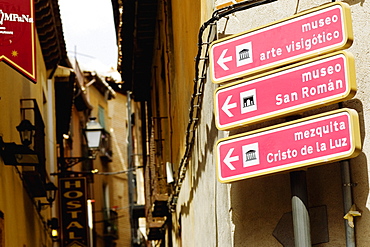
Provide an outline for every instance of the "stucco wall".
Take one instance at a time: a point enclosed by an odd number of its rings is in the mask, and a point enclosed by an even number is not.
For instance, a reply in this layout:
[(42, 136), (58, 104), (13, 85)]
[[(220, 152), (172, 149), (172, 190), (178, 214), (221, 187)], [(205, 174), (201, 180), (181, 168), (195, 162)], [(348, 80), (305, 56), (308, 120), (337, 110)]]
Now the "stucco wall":
[[(1, 159), (0, 164), (0, 193), (3, 197), (0, 201), (0, 209), (4, 214), (4, 226), (3, 237), (5, 237), (5, 246), (42, 246), (51, 245), (51, 240), (48, 233), (44, 228), (46, 221), (51, 215), (49, 209), (43, 210), (38, 215), (36, 201), (33, 202), (29, 195), (27, 194), (18, 172), (22, 171), (22, 167), (18, 167), (18, 170), (13, 166), (4, 165)], [(39, 44), (37, 47), (37, 84), (32, 83), (19, 73), (3, 62), (0, 62), (0, 111), (3, 117), (0, 120), (0, 134), (5, 142), (10, 142), (21, 143), (16, 127), (21, 122), (20, 99), (28, 99), (32, 98), (36, 99), (42, 115), (44, 111), (43, 98), (43, 94), (47, 95), (46, 80), (46, 72)], [(44, 202), (44, 199), (38, 198)]]
[[(111, 129), (110, 130), (112, 149), (113, 153), (112, 162), (109, 164), (108, 171), (112, 172), (123, 171), (127, 171), (128, 167), (127, 160), (127, 149), (128, 121), (127, 110), (125, 106), (127, 105), (127, 96), (117, 93), (116, 98), (108, 102), (109, 110), (109, 116)], [(117, 207), (118, 219), (118, 223), (119, 231), (118, 229), (119, 238), (116, 242), (118, 246), (130, 246), (131, 240), (130, 233), (131, 235), (131, 228), (130, 221), (128, 187), (127, 173), (123, 173), (121, 174), (113, 175), (108, 178), (109, 185), (112, 192), (110, 200), (111, 206)]]

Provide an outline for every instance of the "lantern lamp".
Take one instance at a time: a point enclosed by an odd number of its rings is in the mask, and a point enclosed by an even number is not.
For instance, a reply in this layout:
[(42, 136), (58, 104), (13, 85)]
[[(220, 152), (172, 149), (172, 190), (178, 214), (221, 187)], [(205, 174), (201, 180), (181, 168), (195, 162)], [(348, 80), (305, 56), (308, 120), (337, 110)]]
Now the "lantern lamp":
[(31, 144), (32, 144), (32, 140), (36, 129), (35, 127), (29, 120), (25, 119), (21, 121), (21, 122), (16, 128), (20, 135), (21, 141), (23, 145), (28, 146)]
[(54, 201), (56, 197), (56, 193), (58, 189), (52, 182), (48, 182), (45, 187), (46, 192), (46, 196), (48, 203), (49, 201), (50, 207)]
[(91, 149), (97, 149), (100, 147), (101, 137), (104, 130), (102, 126), (97, 122), (95, 121), (96, 117), (92, 117), (88, 119), (91, 120), (86, 124), (86, 128), (83, 129), (87, 142), (88, 148)]

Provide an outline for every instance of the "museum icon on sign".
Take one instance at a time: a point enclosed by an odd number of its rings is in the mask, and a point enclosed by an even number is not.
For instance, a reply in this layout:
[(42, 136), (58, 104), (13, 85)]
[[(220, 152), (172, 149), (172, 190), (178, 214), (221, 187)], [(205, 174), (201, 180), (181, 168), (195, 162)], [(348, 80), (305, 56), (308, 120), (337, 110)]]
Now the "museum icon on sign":
[(237, 46), (235, 47), (236, 51), (236, 66), (239, 67), (244, 65), (249, 64), (253, 62), (252, 49), (252, 42), (248, 42)]
[(254, 143), (250, 144), (242, 146), (243, 158), (243, 167), (247, 167), (256, 165), (260, 164), (259, 154), (258, 143)]
[(252, 89), (252, 90), (245, 91), (240, 93), (240, 98), (241, 114), (242, 114), (257, 110), (256, 90), (257, 89)]

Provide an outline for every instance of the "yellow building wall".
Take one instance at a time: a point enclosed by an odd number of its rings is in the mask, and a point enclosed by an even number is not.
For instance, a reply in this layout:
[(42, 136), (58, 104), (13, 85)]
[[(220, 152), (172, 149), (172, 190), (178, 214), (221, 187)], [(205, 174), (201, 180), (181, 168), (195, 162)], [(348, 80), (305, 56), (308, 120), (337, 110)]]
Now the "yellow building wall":
[[(115, 99), (109, 102), (109, 112), (110, 130), (112, 149), (113, 152), (112, 161), (109, 165), (108, 172), (127, 171), (128, 167), (127, 160), (127, 136), (128, 132), (127, 129), (128, 125), (127, 108), (125, 107), (127, 104), (127, 96), (118, 93)], [(131, 231), (129, 207), (128, 184), (127, 173), (123, 173), (119, 174), (107, 176), (110, 192), (111, 190), (110, 201), (111, 206), (116, 208), (118, 220), (118, 233), (119, 239), (115, 241), (118, 246), (127, 247), (131, 246)]]
[[(45, 223), (51, 216), (49, 209), (43, 210), (38, 214), (36, 200), (31, 199), (24, 187), (20, 175), (23, 167), (19, 167), (5, 165), (0, 159), (0, 209), (4, 214), (4, 228), (2, 233), (5, 238), (5, 246), (21, 246), (25, 247), (40, 246), (51, 246), (51, 240), (48, 233), (45, 228)], [(45, 68), (40, 46), (37, 44), (37, 84), (31, 82), (4, 62), (0, 62), (0, 110), (1, 114), (0, 123), (0, 134), (3, 138), (4, 142), (10, 142), (21, 143), (16, 127), (21, 122), (20, 99), (28, 99), (32, 98), (36, 99), (42, 115), (44, 111), (43, 107), (44, 97), (47, 89), (46, 84), (47, 72)], [(42, 200), (45, 202), (45, 198), (35, 198)]]
[[(203, 22), (208, 19), (214, 5), (209, 1), (189, 1), (173, 0), (169, 5), (167, 1), (160, 1), (159, 12), (159, 25), (157, 29), (153, 69), (152, 94), (152, 113), (153, 119), (149, 119), (154, 125), (154, 136), (156, 148), (156, 154), (155, 164), (158, 174), (158, 184), (159, 188), (165, 188), (166, 184), (166, 162), (172, 162), (175, 179), (179, 174), (179, 166), (184, 156), (186, 145), (190, 146), (195, 148), (195, 144), (186, 143), (186, 133), (189, 122), (198, 117), (196, 115), (189, 116), (189, 108), (192, 107), (190, 100), (194, 92), (195, 78), (195, 58), (198, 52), (198, 35)], [(181, 228), (178, 223), (178, 215), (173, 214), (174, 222), (172, 232), (168, 233), (173, 235), (173, 242), (174, 246), (181, 246)], [(192, 227), (187, 227), (187, 233), (193, 236), (197, 234)], [(186, 222), (195, 222), (192, 214)], [(212, 105), (211, 101), (204, 102), (207, 106)], [(188, 171), (194, 170), (190, 162)], [(166, 189), (161, 189), (160, 193), (167, 193)], [(186, 205), (190, 206), (191, 200), (190, 198)], [(209, 114), (212, 114), (212, 109), (209, 109)], [(187, 174), (191, 179), (193, 181), (191, 174)], [(188, 195), (191, 198), (192, 194)], [(201, 133), (205, 135), (208, 133)]]
[(155, 48), (153, 70), (152, 93), (157, 98), (152, 101), (153, 106), (152, 113), (155, 126), (160, 120), (161, 130), (157, 130), (156, 136), (161, 135), (164, 140), (163, 145), (165, 152), (163, 155), (163, 162), (171, 161), (177, 169), (185, 149), (185, 134), (189, 121), (189, 114), (190, 100), (194, 90), (195, 68), (195, 57), (198, 51), (198, 35), (200, 28), (212, 9), (213, 5), (208, 1), (205, 3), (201, 1), (187, 1), (173, 0), (170, 5), (165, 1), (160, 1), (159, 12), (159, 19), (163, 20), (158, 27)]
[[(101, 175), (94, 175), (93, 180), (95, 181), (90, 185), (91, 193), (91, 199), (94, 199), (93, 208), (93, 212), (94, 230), (96, 234), (96, 246), (104, 246), (104, 213), (106, 209), (105, 200), (106, 200), (104, 188), (109, 184), (107, 176)], [(109, 132), (110, 126), (108, 119), (109, 113), (108, 103), (108, 99), (97, 90), (94, 85), (90, 85), (87, 90), (87, 95), (89, 103), (93, 106), (93, 108), (90, 114), (91, 117), (97, 117), (96, 121), (99, 122), (99, 107), (104, 108), (104, 118), (105, 126), (103, 126), (107, 132), (108, 130)], [(93, 163), (93, 169), (96, 169), (100, 172), (104, 172), (108, 171), (110, 164), (100, 158), (98, 151), (97, 156)]]
[[(172, 30), (168, 30), (168, 26), (163, 28), (162, 36), (166, 30), (173, 32), (173, 40), (165, 39), (166, 44), (164, 49), (173, 45), (173, 54), (164, 52), (167, 61), (170, 60), (174, 70), (168, 70), (167, 66), (163, 68), (166, 72), (167, 88), (167, 93), (164, 89), (162, 92), (164, 97), (168, 93), (170, 97), (168, 101), (169, 124), (171, 125), (172, 133), (184, 133), (189, 121), (189, 115), (188, 106), (190, 106), (189, 100), (193, 90), (195, 69), (194, 68), (194, 57), (197, 52), (197, 35), (200, 25), (200, 17), (197, 11), (192, 11), (195, 9), (199, 10), (201, 8), (200, 1), (171, 1), (172, 7)], [(172, 135), (172, 160), (174, 164), (178, 165), (184, 150), (185, 135)], [(166, 13), (162, 14), (166, 17)], [(171, 25), (171, 23), (166, 24)]]

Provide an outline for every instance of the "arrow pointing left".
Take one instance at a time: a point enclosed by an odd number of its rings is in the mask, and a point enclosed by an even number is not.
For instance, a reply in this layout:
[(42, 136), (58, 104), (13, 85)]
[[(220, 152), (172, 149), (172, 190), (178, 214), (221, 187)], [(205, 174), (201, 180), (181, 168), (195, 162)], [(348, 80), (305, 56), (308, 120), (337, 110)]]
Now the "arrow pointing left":
[(239, 160), (239, 156), (233, 156), (233, 157), (231, 156), (234, 150), (234, 148), (231, 148), (228, 152), (226, 156), (223, 161), (224, 161), (224, 163), (228, 166), (230, 170), (235, 170), (236, 168), (230, 163), (233, 162), (237, 161)]
[(232, 56), (225, 57), (226, 53), (228, 50), (229, 49), (224, 49), (219, 58), (217, 61), (217, 64), (224, 70), (229, 70), (229, 68), (224, 64), (227, 62), (233, 61), (232, 60)]
[(237, 107), (237, 103), (235, 102), (230, 104), (230, 101), (232, 97), (232, 95), (229, 95), (221, 108), (227, 115), (228, 117), (232, 117), (234, 116), (230, 111), (230, 109), (232, 109), (236, 107)]

